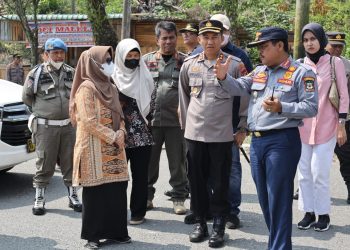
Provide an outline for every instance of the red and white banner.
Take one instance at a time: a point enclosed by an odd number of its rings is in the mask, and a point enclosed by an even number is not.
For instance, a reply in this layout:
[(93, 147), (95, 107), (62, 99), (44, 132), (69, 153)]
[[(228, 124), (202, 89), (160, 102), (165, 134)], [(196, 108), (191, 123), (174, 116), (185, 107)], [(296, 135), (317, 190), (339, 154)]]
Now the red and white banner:
[[(90, 47), (95, 45), (92, 30), (91, 23), (88, 21), (58, 21), (38, 21), (38, 33), (39, 47), (43, 46), (48, 38), (60, 38), (66, 43), (67, 47)], [(29, 24), (32, 29), (34, 29), (34, 22), (30, 22)], [(27, 47), (30, 47), (29, 43), (27, 41)]]

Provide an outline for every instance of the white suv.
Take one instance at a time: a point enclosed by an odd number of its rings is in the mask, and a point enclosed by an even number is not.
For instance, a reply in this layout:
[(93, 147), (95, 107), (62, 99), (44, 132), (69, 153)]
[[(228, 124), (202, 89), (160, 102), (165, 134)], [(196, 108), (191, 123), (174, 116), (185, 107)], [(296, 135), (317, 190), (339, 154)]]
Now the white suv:
[(28, 160), (35, 158), (36, 156), (34, 152), (35, 149), (31, 141), (31, 134), (27, 126), (28, 120), (30, 114), (26, 106), (22, 101), (22, 86), (5, 80), (0, 79), (0, 173), (8, 171), (10, 169), (14, 166)]

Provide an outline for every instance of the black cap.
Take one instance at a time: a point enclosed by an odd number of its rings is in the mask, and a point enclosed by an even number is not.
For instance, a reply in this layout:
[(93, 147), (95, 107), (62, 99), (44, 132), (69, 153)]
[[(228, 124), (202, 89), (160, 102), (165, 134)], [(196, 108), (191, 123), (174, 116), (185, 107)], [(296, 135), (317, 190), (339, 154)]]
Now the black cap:
[(198, 30), (199, 30), (198, 24), (192, 23), (188, 23), (185, 28), (180, 29), (179, 32), (181, 33), (188, 32), (192, 32), (198, 34)]
[(345, 33), (341, 32), (327, 32), (328, 41), (330, 44), (339, 45), (344, 45), (346, 44), (345, 39)]
[(254, 42), (249, 43), (247, 46), (248, 48), (256, 46), (258, 46), (258, 45), (271, 40), (287, 40), (288, 42), (288, 35), (287, 31), (281, 28), (277, 27), (267, 27), (260, 30), (256, 33), (256, 37)]
[(201, 21), (199, 25), (199, 33), (197, 34), (201, 34), (207, 32), (220, 33), (224, 30), (222, 22), (215, 20), (203, 20), (205, 21)]

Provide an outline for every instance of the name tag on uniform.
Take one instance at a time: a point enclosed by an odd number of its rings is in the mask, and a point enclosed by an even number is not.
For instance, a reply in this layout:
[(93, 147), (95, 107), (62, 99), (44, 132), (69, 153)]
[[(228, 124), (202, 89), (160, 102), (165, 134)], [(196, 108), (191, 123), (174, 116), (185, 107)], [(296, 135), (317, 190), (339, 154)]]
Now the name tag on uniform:
[(289, 85), (289, 86), (293, 85), (293, 80), (284, 78), (279, 78), (277, 82), (282, 84)]

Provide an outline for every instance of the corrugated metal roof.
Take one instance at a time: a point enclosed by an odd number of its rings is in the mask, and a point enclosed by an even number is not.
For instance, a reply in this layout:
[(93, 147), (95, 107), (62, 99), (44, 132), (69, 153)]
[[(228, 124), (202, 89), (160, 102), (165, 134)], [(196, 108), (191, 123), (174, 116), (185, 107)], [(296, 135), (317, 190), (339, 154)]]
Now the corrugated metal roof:
[[(37, 19), (40, 21), (63, 20), (86, 20), (88, 19), (87, 15), (83, 14), (49, 14), (47, 15), (37, 15)], [(7, 20), (5, 19), (14, 20), (19, 20), (19, 17), (16, 15), (3, 15), (5, 16), (0, 16), (0, 20)], [(122, 18), (122, 14), (108, 14), (108, 18), (113, 19), (117, 19)], [(34, 17), (33, 15), (27, 15), (28, 21), (33, 21)]]

